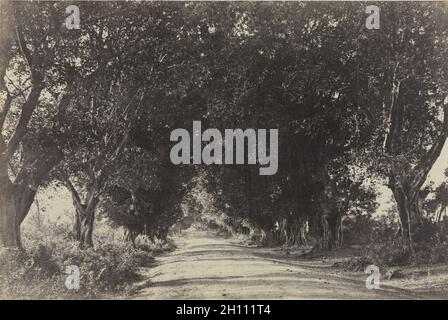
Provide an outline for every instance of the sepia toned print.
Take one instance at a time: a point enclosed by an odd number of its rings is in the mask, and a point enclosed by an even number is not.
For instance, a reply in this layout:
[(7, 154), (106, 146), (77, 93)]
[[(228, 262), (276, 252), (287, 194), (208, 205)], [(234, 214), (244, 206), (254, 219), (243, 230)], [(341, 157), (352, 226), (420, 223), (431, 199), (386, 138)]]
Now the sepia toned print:
[[(448, 2), (326, 2), (80, 1), (0, 1), (0, 299), (16, 299), (272, 300), (290, 299), (448, 299)], [(250, 305), (226, 304), (219, 308), (179, 303), (175, 314), (208, 317), (218, 314), (271, 314), (271, 305), (264, 303)]]

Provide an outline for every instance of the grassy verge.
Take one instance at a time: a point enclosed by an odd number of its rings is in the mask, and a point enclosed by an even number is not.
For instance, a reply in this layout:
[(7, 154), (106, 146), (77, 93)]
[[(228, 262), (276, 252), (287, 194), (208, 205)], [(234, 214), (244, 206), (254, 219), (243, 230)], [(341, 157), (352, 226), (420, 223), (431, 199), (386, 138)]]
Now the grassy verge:
[[(3, 250), (0, 254), (0, 299), (97, 299), (108, 298), (118, 295), (131, 295), (134, 282), (139, 280), (139, 268), (151, 266), (156, 254), (172, 248), (172, 244), (169, 243), (163, 246), (157, 246), (148, 244), (135, 248), (104, 233), (96, 239), (94, 248), (80, 249), (76, 241), (70, 240), (67, 236), (68, 232), (45, 231), (40, 233), (24, 233), (25, 253), (17, 250)], [(72, 280), (76, 275), (79, 270), (79, 289), (74, 288)], [(68, 289), (66, 285), (67, 280), (69, 285), (72, 289)], [(73, 271), (73, 265), (78, 271)]]

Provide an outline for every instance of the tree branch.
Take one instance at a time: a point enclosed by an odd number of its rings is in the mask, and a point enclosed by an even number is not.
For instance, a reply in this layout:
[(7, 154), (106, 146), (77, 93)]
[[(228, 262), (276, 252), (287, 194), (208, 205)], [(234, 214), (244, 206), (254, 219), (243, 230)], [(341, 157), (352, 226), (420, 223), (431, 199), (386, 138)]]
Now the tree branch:
[[(104, 164), (103, 168), (106, 168), (112, 164), (113, 164), (122, 153), (129, 139), (130, 133), (131, 128), (140, 113), (140, 112), (142, 108), (142, 104), (141, 103), (145, 95), (146, 94), (142, 93), (136, 107), (136, 109), (132, 115), (131, 116), (127, 125), (126, 130), (119, 144), (115, 150), (110, 158), (106, 160), (105, 164)], [(132, 100), (126, 107), (125, 109), (127, 113), (127, 111), (133, 103), (133, 98)]]
[(76, 207), (81, 206), (82, 208), (82, 202), (78, 192), (71, 182), (69, 178), (68, 177), (64, 179), (64, 182), (69, 191), (71, 192), (74, 203), (75, 202)]
[(21, 27), (17, 22), (15, 27), (17, 42), (20, 49), (20, 50), (24, 56), (25, 59), (30, 68), (32, 73), (34, 72), (34, 67), (32, 59), (32, 56), (30, 51), (26, 45), (26, 43)]
[[(46, 179), (49, 173), (63, 158), (63, 153), (57, 148), (55, 147), (45, 153), (46, 154), (40, 154), (37, 159), (25, 159), (21, 169), (17, 175), (14, 183), (18, 189), (17, 207), (18, 209), (18, 218), (20, 223), (24, 220), (29, 211), (29, 209), (33, 202), (36, 193), (43, 180)], [(26, 153), (30, 155), (31, 151)]]
[(422, 160), (413, 170), (412, 186), (415, 190), (419, 190), (425, 181), (429, 173), (440, 154), (448, 137), (448, 104), (443, 107), (444, 118), (441, 131), (439, 135), (429, 151), (425, 155)]
[(392, 155), (395, 151), (395, 146), (398, 139), (402, 121), (402, 108), (397, 102), (399, 95), (401, 82), (397, 79), (397, 75), (399, 63), (396, 63), (393, 73), (391, 83), (390, 96), (389, 119), (388, 123), (389, 127), (386, 133), (383, 148), (386, 154)]
[(0, 91), (4, 89), (5, 85), (4, 80), (3, 80), (10, 61), (10, 50), (12, 46), (14, 38), (14, 21), (13, 6), (12, 2), (0, 2), (0, 17), (1, 21), (0, 26)]
[(13, 99), (9, 92), (8, 92), (4, 103), (2, 108), (0, 111), (0, 132), (4, 131), (3, 130), (4, 123), (6, 119), (6, 117), (11, 107), (11, 104)]
[(42, 90), (43, 90), (43, 86), (41, 81), (34, 84), (29, 95), (22, 108), (20, 117), (14, 132), (9, 140), (5, 156), (5, 160), (8, 161), (10, 160), (17, 149), (24, 136), (26, 133), (28, 124), (31, 118), (32, 114), (38, 103), (39, 98)]

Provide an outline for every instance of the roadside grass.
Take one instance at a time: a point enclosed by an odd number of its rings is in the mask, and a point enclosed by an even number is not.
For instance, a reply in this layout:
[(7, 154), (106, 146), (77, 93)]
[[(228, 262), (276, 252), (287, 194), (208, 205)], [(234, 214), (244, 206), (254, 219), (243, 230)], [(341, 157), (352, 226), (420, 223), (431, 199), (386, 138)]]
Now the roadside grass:
[[(0, 299), (105, 299), (120, 295), (131, 295), (133, 291), (133, 284), (140, 280), (139, 269), (143, 267), (150, 267), (154, 260), (154, 256), (168, 250), (172, 250), (174, 246), (172, 242), (161, 244), (143, 243), (135, 248), (129, 243), (124, 242), (117, 235), (118, 231), (105, 225), (98, 228), (94, 248), (80, 249), (77, 242), (71, 239), (68, 225), (52, 223), (38, 230), (34, 229), (23, 233), (24, 251), (14, 250), (5, 250), (0, 253)], [(68, 289), (66, 285), (67, 278), (74, 275), (70, 272), (69, 266), (75, 266), (79, 271), (79, 289)]]

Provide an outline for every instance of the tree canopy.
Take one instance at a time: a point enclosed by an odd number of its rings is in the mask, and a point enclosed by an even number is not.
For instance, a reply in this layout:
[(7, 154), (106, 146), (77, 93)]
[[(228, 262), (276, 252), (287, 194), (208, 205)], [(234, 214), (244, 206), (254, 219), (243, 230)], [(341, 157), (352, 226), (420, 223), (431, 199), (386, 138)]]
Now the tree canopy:
[[(225, 214), (226, 223), (239, 230), (257, 229), (263, 240), (294, 244), (307, 242), (303, 231), (310, 227), (321, 248), (332, 249), (341, 245), (343, 218), (355, 212), (373, 212), (376, 193), (366, 181), (370, 179), (382, 179), (394, 194), (403, 238), (411, 242), (424, 217), (420, 209), (421, 190), (448, 137), (448, 27), (448, 7), (442, 3), (381, 3), (381, 29), (371, 30), (365, 27), (365, 5), (361, 3), (242, 3), (80, 2), (81, 29), (72, 31), (64, 27), (65, 3), (5, 2), (2, 6), (2, 32), (0, 65), (1, 85), (0, 189), (1, 245), (20, 246), (20, 225), (27, 215), (38, 188), (55, 181), (70, 189), (76, 213), (73, 233), (82, 246), (92, 246), (93, 222), (98, 207), (115, 223), (128, 229), (133, 239), (137, 234), (165, 238), (169, 228), (182, 218), (181, 207), (188, 197), (199, 203), (197, 189), (206, 190), (212, 198), (213, 207)], [(194, 120), (201, 121), (204, 128), (275, 128), (279, 130), (279, 170), (274, 176), (259, 176), (256, 165), (174, 166), (169, 160), (170, 132), (177, 128), (191, 129)]]

